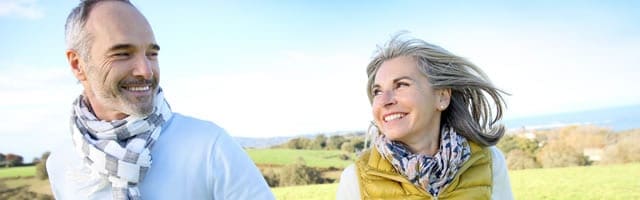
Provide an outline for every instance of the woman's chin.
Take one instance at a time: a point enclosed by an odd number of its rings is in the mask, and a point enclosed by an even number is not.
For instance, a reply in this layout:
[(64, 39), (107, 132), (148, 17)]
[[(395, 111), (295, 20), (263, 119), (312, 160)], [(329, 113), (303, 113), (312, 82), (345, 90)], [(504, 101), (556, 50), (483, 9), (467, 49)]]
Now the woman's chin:
[(388, 139), (396, 141), (399, 141), (406, 136), (406, 133), (402, 132), (387, 132), (389, 133), (385, 133), (385, 135)]

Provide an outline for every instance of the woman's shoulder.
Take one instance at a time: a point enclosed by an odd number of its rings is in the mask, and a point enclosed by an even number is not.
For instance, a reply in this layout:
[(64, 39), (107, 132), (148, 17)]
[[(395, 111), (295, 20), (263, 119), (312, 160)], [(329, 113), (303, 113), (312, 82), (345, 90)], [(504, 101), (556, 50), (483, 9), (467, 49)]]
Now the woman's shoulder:
[(360, 199), (360, 190), (359, 186), (357, 173), (355, 164), (351, 164), (346, 167), (343, 171), (341, 175), (336, 194), (336, 199), (340, 200), (345, 199)]
[(511, 189), (509, 177), (508, 170), (504, 155), (500, 149), (494, 146), (490, 146), (492, 147), (488, 147), (491, 153), (492, 161), (492, 183), (493, 181), (492, 188), (492, 199), (513, 199), (513, 195)]
[(491, 147), (487, 147), (490, 153), (491, 153), (492, 161), (493, 165), (495, 166), (498, 164), (505, 165), (505, 158), (501, 150), (495, 146), (489, 146)]
[(341, 181), (345, 179), (342, 178), (352, 177), (356, 177), (356, 168), (355, 164), (350, 164), (343, 170), (340, 179)]

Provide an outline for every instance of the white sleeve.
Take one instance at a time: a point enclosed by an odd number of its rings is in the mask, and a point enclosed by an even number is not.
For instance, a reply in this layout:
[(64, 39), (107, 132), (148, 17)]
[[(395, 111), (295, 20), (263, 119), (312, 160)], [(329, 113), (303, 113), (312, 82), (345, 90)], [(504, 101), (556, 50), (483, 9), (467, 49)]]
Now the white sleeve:
[(505, 159), (502, 153), (499, 149), (494, 146), (493, 145), (490, 149), (492, 153), (492, 172), (493, 176), (492, 195), (492, 199), (497, 200), (510, 200), (514, 199), (511, 188), (510, 183), (508, 172)]
[(213, 189), (212, 193), (213, 199), (244, 199), (267, 200), (275, 199), (271, 191), (262, 175), (245, 151), (227, 134), (223, 132), (216, 141), (212, 155), (209, 161), (214, 167), (210, 168), (209, 174), (213, 174), (213, 176), (208, 177), (213, 184)]
[(341, 175), (340, 180), (336, 194), (336, 200), (353, 200), (360, 199), (360, 190), (355, 166), (356, 165), (352, 164), (345, 168)]

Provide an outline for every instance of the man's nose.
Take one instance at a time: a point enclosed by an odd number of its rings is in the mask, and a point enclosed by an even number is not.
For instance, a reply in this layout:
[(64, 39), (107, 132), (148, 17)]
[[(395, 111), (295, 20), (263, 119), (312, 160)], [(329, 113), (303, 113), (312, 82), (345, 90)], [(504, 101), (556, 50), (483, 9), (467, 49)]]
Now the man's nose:
[(147, 57), (146, 55), (142, 55), (137, 58), (135, 64), (134, 62), (133, 76), (145, 78), (143, 79), (148, 80), (152, 78), (154, 74), (151, 62)]

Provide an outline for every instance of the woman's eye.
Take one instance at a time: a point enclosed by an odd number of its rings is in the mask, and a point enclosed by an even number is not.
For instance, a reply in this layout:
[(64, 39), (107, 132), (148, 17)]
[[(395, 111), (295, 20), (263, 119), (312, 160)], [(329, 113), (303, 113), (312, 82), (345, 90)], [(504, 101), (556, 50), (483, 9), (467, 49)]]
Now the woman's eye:
[(381, 94), (382, 92), (380, 90), (376, 89), (372, 91), (373, 96), (377, 96)]
[(408, 87), (410, 85), (408, 83), (400, 82), (399, 81), (396, 85), (396, 88), (404, 87)]

